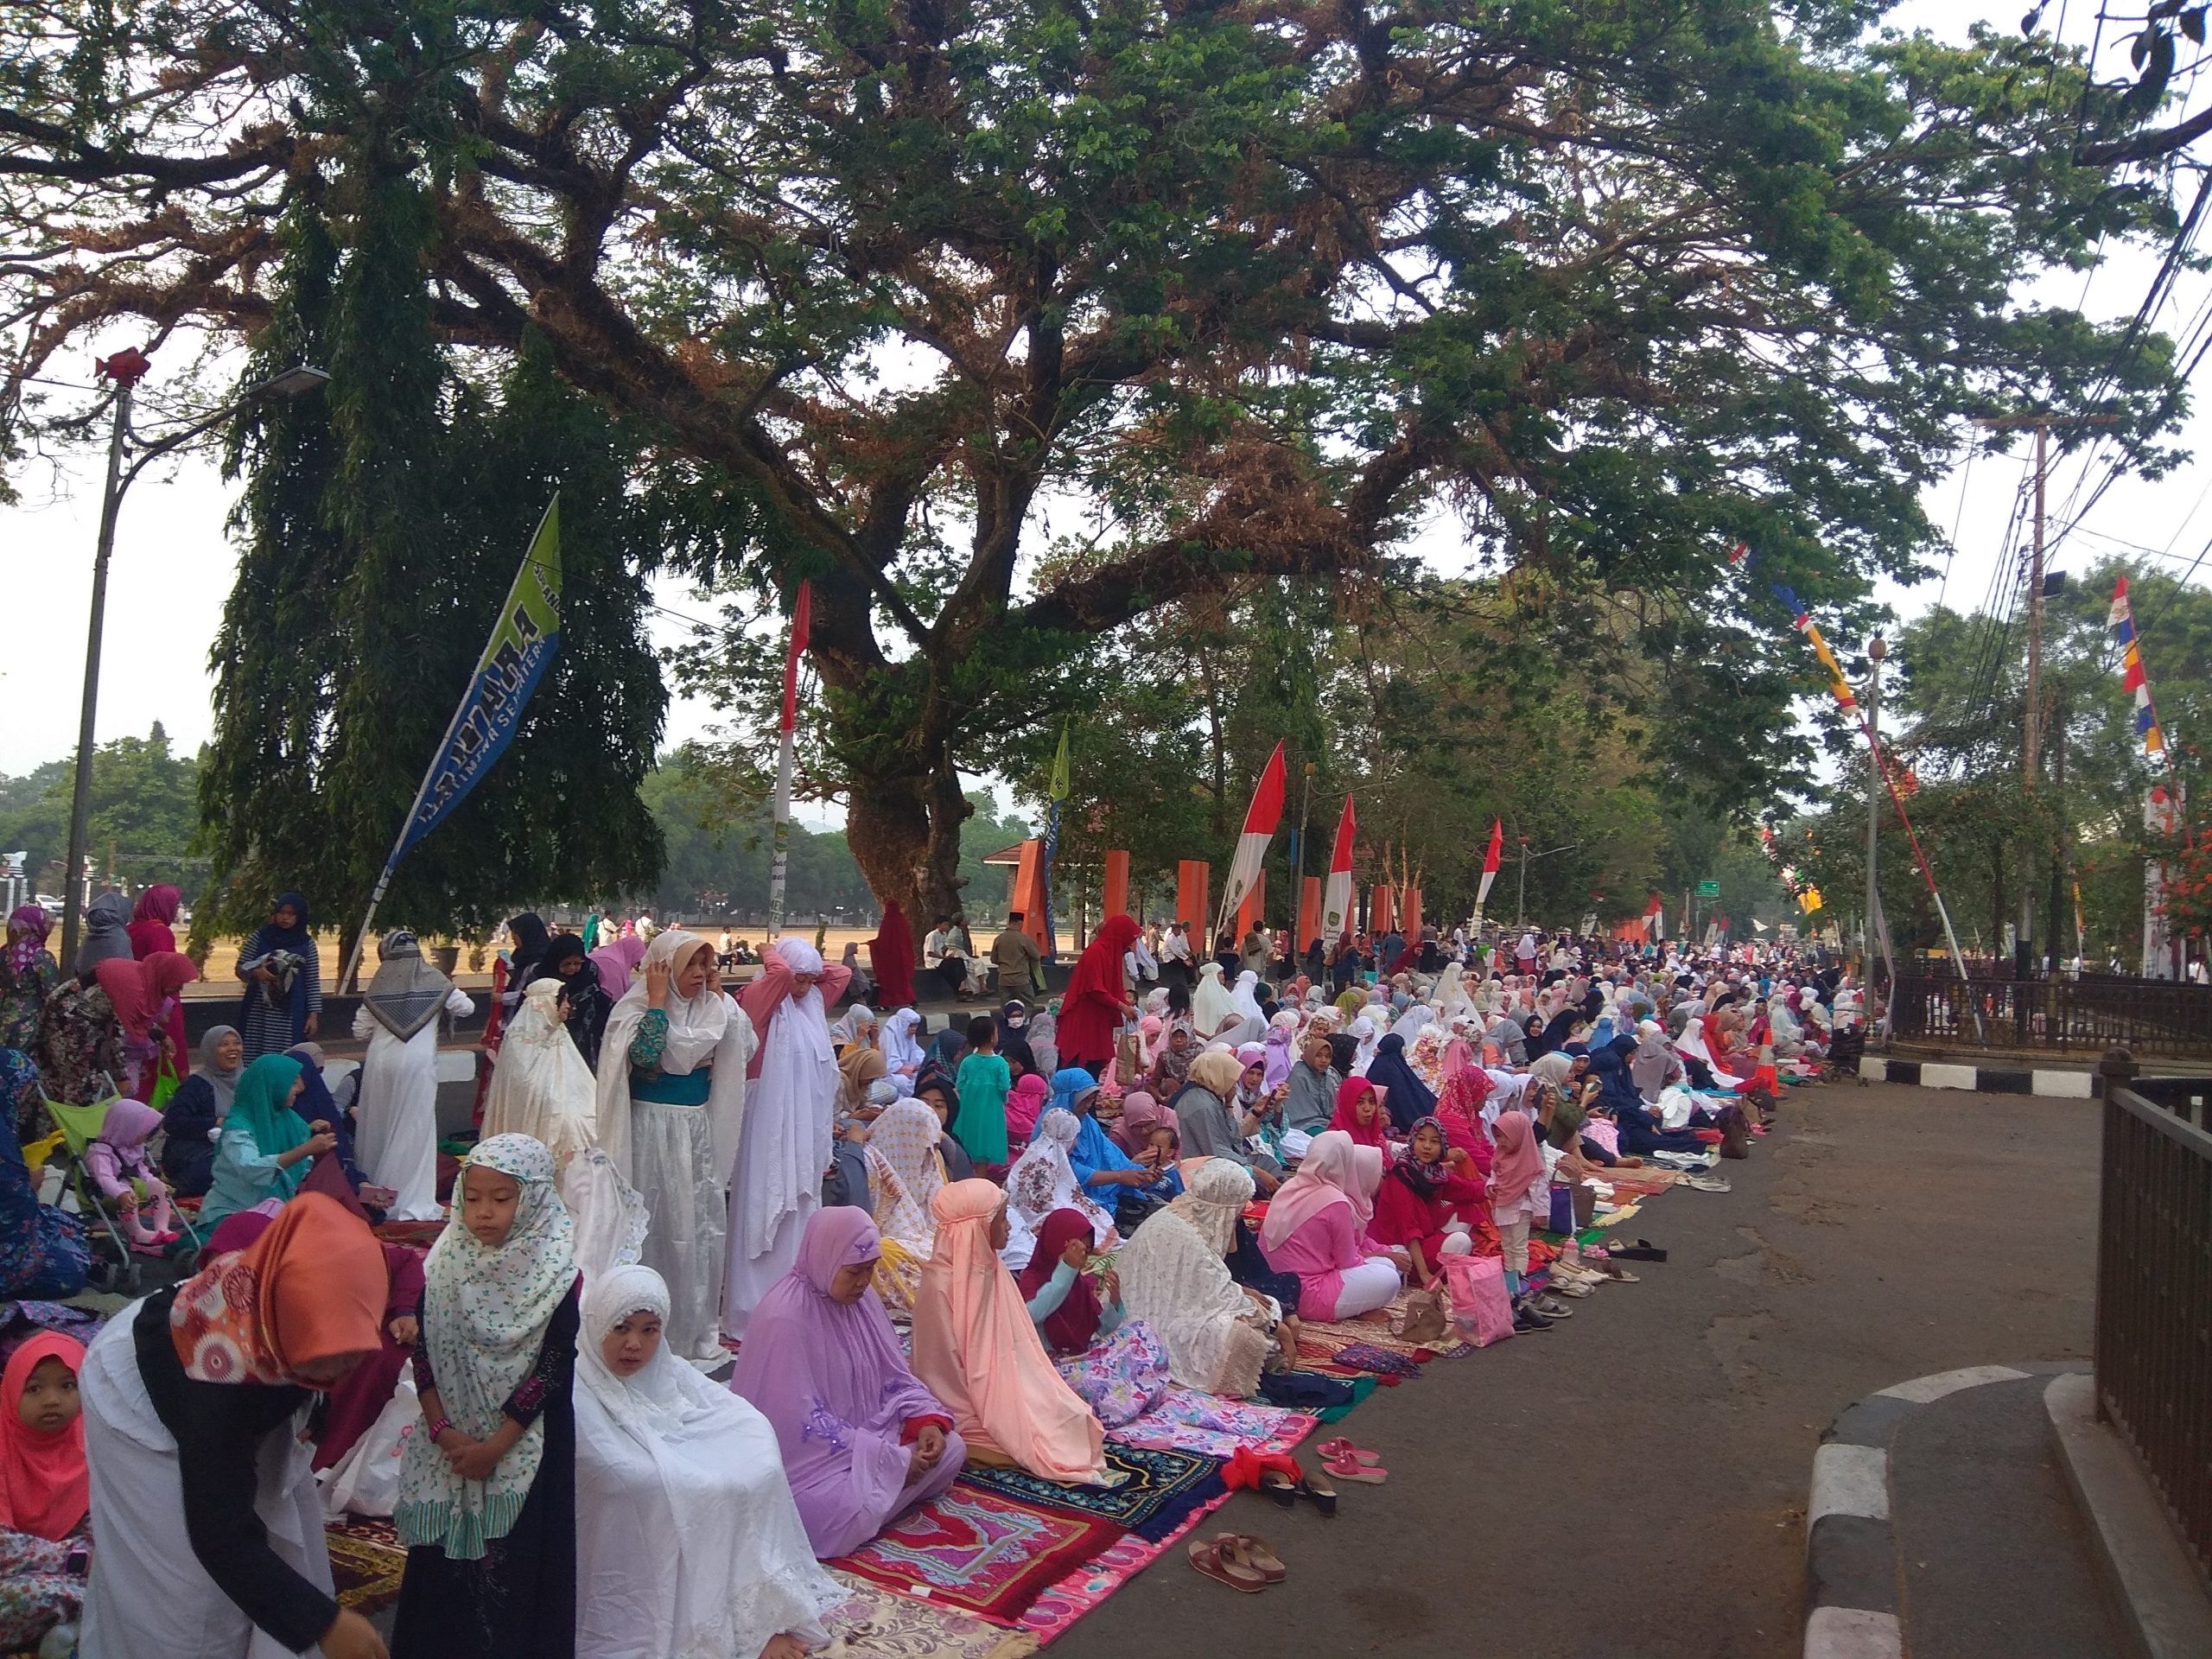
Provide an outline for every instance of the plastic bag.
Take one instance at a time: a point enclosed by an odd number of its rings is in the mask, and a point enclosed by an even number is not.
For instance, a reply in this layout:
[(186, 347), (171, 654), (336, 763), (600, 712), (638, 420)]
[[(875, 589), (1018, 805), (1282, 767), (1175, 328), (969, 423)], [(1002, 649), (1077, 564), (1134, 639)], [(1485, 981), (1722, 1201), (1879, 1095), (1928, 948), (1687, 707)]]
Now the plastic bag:
[(1505, 1289), (1503, 1260), (1498, 1257), (1446, 1253), (1441, 1259), (1450, 1290), (1453, 1322), (1479, 1348), (1515, 1334), (1511, 1303)]

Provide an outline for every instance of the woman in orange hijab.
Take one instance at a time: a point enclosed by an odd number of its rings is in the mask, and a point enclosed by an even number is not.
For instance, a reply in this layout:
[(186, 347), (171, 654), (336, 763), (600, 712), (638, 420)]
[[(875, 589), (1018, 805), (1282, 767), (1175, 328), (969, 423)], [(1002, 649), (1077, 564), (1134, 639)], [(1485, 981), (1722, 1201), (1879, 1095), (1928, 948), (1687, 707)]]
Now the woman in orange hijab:
[(276, 1645), (298, 1653), (318, 1644), (324, 1659), (389, 1659), (384, 1643), (366, 1620), (335, 1603), (309, 1446), (299, 1439), (310, 1405), (378, 1348), (388, 1287), (383, 1252), (365, 1224), (327, 1195), (300, 1194), (247, 1249), (218, 1256), (197, 1275), (119, 1312), (90, 1344), (80, 1376), (96, 1550), (79, 1645), (88, 1654), (170, 1652), (233, 1659)]
[(930, 1204), (938, 1228), (933, 1253), (923, 1270), (913, 1324), (912, 1369), (917, 1378), (951, 1414), (972, 1462), (1011, 1462), (1043, 1479), (1095, 1483), (1104, 1476), (1102, 1424), (1063, 1379), (1046, 1353), (1020, 1290), (996, 1253), (1008, 1238), (1005, 1192), (988, 1180), (970, 1179), (942, 1186)]

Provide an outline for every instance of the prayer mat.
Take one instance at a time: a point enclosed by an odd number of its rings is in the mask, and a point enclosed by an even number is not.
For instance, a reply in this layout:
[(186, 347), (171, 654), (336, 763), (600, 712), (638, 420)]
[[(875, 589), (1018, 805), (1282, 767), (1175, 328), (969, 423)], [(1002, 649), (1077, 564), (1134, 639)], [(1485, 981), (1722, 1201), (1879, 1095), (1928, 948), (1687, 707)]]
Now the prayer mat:
[(1331, 1357), (1332, 1363), (1339, 1367), (1372, 1372), (1381, 1376), (1414, 1378), (1421, 1375), (1421, 1365), (1404, 1353), (1385, 1349), (1367, 1342), (1354, 1342), (1339, 1348)]
[(833, 1639), (824, 1659), (1024, 1659), (1038, 1649), (1037, 1638), (1024, 1631), (1010, 1630), (944, 1607), (886, 1590), (851, 1573), (836, 1571), (832, 1575), (851, 1592), (851, 1599), (823, 1617)]
[(1182, 1452), (1224, 1461), (1241, 1446), (1249, 1446), (1258, 1452), (1288, 1452), (1318, 1427), (1317, 1418), (1257, 1402), (1236, 1401), (1173, 1385), (1153, 1410), (1111, 1432), (1108, 1443)]
[(947, 1493), (905, 1515), (875, 1539), (834, 1565), (880, 1586), (1005, 1625), (1015, 1624), (1044, 1589), (1096, 1556), (1124, 1534), (1110, 1523), (1090, 1516), (1047, 1510), (957, 1482)]
[(1351, 1380), (1353, 1399), (1346, 1404), (1326, 1408), (1318, 1414), (1323, 1424), (1332, 1424), (1341, 1421), (1373, 1393), (1379, 1385), (1378, 1378), (1370, 1374), (1362, 1374)]
[(426, 1249), (435, 1242), (446, 1224), (443, 1220), (433, 1221), (395, 1221), (384, 1223), (372, 1230), (379, 1241)]
[(1201, 1508), (1226, 1495), (1216, 1460), (1174, 1450), (1156, 1450), (1118, 1444), (1109, 1440), (1103, 1447), (1108, 1470), (1123, 1478), (1110, 1486), (1075, 1485), (1041, 1479), (1020, 1468), (969, 1468), (959, 1477), (959, 1482), (1040, 1510), (1094, 1518), (1154, 1542), (1166, 1537)]
[(341, 1607), (367, 1616), (397, 1601), (408, 1554), (388, 1521), (349, 1518), (347, 1522), (325, 1526), (335, 1596)]

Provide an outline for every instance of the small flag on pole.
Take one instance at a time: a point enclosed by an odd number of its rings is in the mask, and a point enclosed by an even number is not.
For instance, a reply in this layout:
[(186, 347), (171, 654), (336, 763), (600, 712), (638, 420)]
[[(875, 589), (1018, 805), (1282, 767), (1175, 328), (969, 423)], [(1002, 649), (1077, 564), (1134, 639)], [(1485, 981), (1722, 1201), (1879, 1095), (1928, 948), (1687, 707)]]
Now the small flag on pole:
[(1285, 766), (1282, 743), (1279, 741), (1260, 778), (1248, 812), (1225, 885), (1217, 926), (1225, 925), (1259, 877), (1268, 845), (1280, 823), (1285, 794)]
[(2148, 754), (2163, 755), (2166, 746), (2149, 688), (2133, 621), (2127, 581), (2124, 575), (2118, 578), (2108, 619), (2122, 648), (2123, 685), (2133, 699), (2136, 728)]
[(810, 630), (810, 582), (803, 579), (797, 593), (787, 649), (780, 716), (777, 779), (774, 798), (767, 931), (771, 939), (780, 935), (785, 918), (799, 667), (809, 644)]
[(1347, 794), (1335, 837), (1330, 868), (1325, 886), (1322, 907), (1322, 925), (1325, 937), (1332, 943), (1347, 930), (1353, 899), (1353, 854), (1357, 829), (1352, 796)]
[(1475, 926), (1480, 928), (1487, 899), (1501, 867), (1502, 858), (1502, 817), (1494, 817), (1493, 827), (1484, 862), (1474, 913)]
[(1071, 786), (1068, 722), (1064, 721), (1049, 784), (1049, 794), (1053, 800), (1064, 800), (1069, 796)]

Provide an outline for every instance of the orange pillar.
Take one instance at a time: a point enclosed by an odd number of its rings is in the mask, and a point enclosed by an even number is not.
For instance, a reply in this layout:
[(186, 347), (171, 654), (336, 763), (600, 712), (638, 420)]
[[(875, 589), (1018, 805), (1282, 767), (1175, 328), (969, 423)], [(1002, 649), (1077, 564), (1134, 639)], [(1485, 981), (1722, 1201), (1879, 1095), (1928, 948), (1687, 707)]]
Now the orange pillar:
[(1105, 854), (1101, 918), (1128, 912), (1128, 893), (1130, 855), (1126, 850), (1109, 850)]
[(1422, 892), (1418, 887), (1408, 887), (1402, 894), (1403, 931), (1408, 940), (1418, 940), (1422, 925)]
[(1024, 931), (1038, 943), (1040, 950), (1052, 950), (1051, 918), (1046, 912), (1046, 896), (1044, 892), (1043, 842), (1036, 839), (1022, 842), (1011, 906), (1024, 912)]
[(1387, 884), (1378, 884), (1372, 890), (1369, 930), (1371, 935), (1378, 938), (1390, 931), (1395, 915), (1392, 888)]
[(1210, 887), (1210, 867), (1205, 861), (1179, 861), (1176, 919), (1187, 923), (1192, 930), (1194, 955), (1202, 959), (1211, 955), (1212, 920), (1209, 907)]
[(1235, 918), (1236, 934), (1240, 944), (1255, 920), (1263, 917), (1266, 873), (1263, 868), (1257, 874), (1252, 886), (1240, 903)]
[(1320, 877), (1308, 876), (1304, 879), (1299, 907), (1297, 931), (1293, 942), (1293, 957), (1300, 958), (1319, 932), (1322, 905), (1323, 880)]

